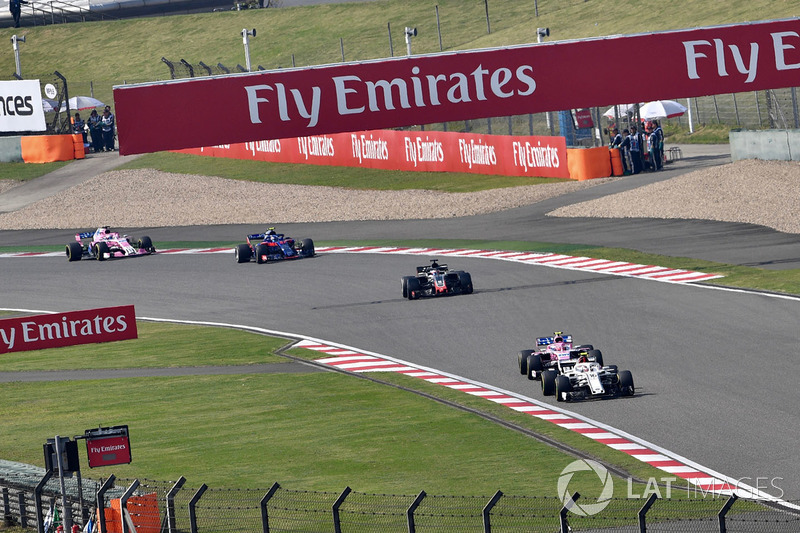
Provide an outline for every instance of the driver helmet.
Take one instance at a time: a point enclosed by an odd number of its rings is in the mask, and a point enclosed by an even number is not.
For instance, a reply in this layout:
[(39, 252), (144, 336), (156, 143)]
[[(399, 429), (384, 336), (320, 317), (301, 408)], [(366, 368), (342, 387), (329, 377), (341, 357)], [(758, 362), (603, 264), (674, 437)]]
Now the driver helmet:
[(562, 343), (564, 342), (563, 337), (559, 335), (560, 336), (555, 336), (553, 342), (556, 343)]
[(265, 235), (275, 235), (276, 233), (276, 232), (274, 227), (269, 227), (265, 233)]
[(588, 358), (586, 354), (584, 353), (585, 354), (581, 354), (578, 361), (580, 363), (586, 363), (588, 362)]

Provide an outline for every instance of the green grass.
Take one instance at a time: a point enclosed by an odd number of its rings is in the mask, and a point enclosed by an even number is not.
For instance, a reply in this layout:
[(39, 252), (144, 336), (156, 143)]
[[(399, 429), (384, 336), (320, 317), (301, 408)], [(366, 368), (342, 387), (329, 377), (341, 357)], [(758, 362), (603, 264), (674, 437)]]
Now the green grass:
[(285, 358), (274, 355), (275, 351), (287, 344), (286, 340), (228, 329), (157, 323), (138, 322), (138, 339), (103, 344), (99, 347), (88, 348), (84, 345), (64, 347), (55, 352), (51, 350), (7, 353), (0, 360), (0, 372), (40, 370), (78, 369), (102, 369), (206, 366), (243, 365), (284, 362)]
[(285, 183), (299, 185), (341, 187), (357, 189), (391, 190), (422, 189), (450, 192), (470, 192), (498, 188), (570, 181), (561, 179), (483, 175), (464, 173), (424, 172), (408, 172), (363, 168), (294, 164), (269, 163), (164, 152), (160, 152), (142, 156), (119, 167), (119, 169), (153, 168), (167, 172), (195, 174), (266, 183)]
[[(553, 496), (559, 472), (575, 458), (480, 417), (398, 389), (333, 372), (301, 374), (258, 374), (140, 378), (38, 383), (5, 383), (0, 389), (0, 417), (3, 421), (3, 459), (40, 464), (42, 442), (54, 434), (73, 435), (96, 425), (129, 424), (134, 462), (113, 467), (115, 476), (173, 480), (182, 474), (194, 482), (226, 487), (262, 487), (276, 480), (287, 488), (340, 491), (346, 485), (360, 491), (415, 494), (423, 488), (433, 494), (488, 495), (501, 488), (511, 494)], [(286, 341), (232, 330), (177, 325), (140, 323), (141, 338), (132, 341), (8, 354), (3, 358), (14, 358), (0, 370), (84, 368), (94, 360), (97, 368), (170, 366), (179, 361), (186, 364), (246, 364), (277, 359), (266, 347), (281, 347)], [(598, 447), (591, 439), (581, 438), (587, 446), (613, 460), (630, 460), (624, 453)], [(540, 429), (575, 439), (572, 433), (540, 422)], [(577, 485), (591, 494), (595, 484), (589, 476)], [(430, 386), (427, 392), (454, 395), (452, 391)], [(294, 349), (309, 358), (319, 357), (318, 353)], [(616, 483), (619, 497), (624, 496), (625, 483)], [(234, 356), (232, 348), (253, 354)], [(31, 427), (31, 412), (36, 413), (36, 427)], [(506, 414), (526, 423), (509, 409)]]
[(69, 161), (55, 162), (38, 164), (16, 163), (0, 163), (0, 180), (10, 180), (25, 181), (33, 179), (54, 171), (66, 165)]

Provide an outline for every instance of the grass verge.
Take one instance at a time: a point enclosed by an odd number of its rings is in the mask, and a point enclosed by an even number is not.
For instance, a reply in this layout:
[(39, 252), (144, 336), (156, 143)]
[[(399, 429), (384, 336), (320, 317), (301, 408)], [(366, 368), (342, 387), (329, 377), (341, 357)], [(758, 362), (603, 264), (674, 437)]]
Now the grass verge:
[(61, 161), (59, 162), (45, 163), (37, 164), (8, 162), (10, 163), (0, 163), (0, 180), (4, 180), (27, 181), (39, 177), (56, 170), (68, 164), (71, 161)]
[[(558, 475), (575, 457), (485, 419), (399, 389), (335, 372), (132, 377), (120, 379), (28, 383), (18, 382), (4, 383), (0, 390), (0, 416), (3, 420), (3, 459), (40, 464), (42, 441), (55, 434), (72, 435), (99, 424), (129, 424), (135, 462), (113, 467), (116, 476), (172, 480), (183, 474), (194, 484), (256, 488), (278, 481), (287, 488), (338, 491), (348, 485), (365, 492), (415, 494), (423, 489), (433, 494), (487, 495), (500, 488), (510, 494), (554, 496)], [(122, 360), (128, 368), (150, 368), (155, 361), (170, 367), (176, 360), (195, 365), (213, 364), (232, 355), (221, 339), (254, 352), (242, 362), (275, 360), (274, 349), (286, 341), (233, 330), (140, 322), (141, 338), (130, 341), (80, 346), (80, 351), (64, 348), (7, 354), (15, 360), (2, 369), (71, 369), (97, 360), (97, 368), (117, 367), (110, 360)], [(595, 478), (575, 479), (576, 486), (588, 495), (599, 492)], [(592, 449), (611, 461), (625, 459), (624, 454), (608, 449)], [(310, 359), (320, 357), (318, 353), (296, 349), (291, 352)], [(626, 483), (617, 483), (618, 496), (623, 497)], [(430, 387), (429, 394), (454, 393)], [(35, 431), (31, 426), (31, 413), (35, 413)], [(197, 346), (209, 348), (198, 353)]]

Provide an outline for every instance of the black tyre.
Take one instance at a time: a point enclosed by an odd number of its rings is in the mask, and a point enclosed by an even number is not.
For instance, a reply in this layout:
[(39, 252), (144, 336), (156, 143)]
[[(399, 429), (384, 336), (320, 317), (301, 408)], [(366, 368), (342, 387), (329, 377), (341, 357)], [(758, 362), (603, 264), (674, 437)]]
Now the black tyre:
[(529, 356), (534, 352), (531, 350), (523, 350), (518, 353), (518, 366), (521, 374), (525, 376), (528, 372), (528, 365), (527, 361)]
[(602, 352), (599, 350), (588, 350), (587, 355), (590, 359), (590, 361), (593, 356), (595, 362), (597, 362), (601, 367), (604, 366)]
[(410, 300), (418, 299), (421, 294), (421, 285), (419, 280), (415, 277), (409, 277), (407, 282), (406, 289), (406, 297)]
[(100, 241), (95, 244), (95, 249), (96, 259), (99, 261), (105, 261), (106, 257), (105, 255), (109, 253), (109, 249), (107, 243)]
[(580, 345), (576, 347), (575, 346), (575, 350), (585, 350), (587, 351), (592, 350), (594, 349), (593, 345), (589, 344), (583, 344), (585, 345)]
[(149, 252), (154, 252), (155, 250), (151, 238), (148, 236), (142, 236), (138, 242), (138, 246), (140, 249), (144, 249)]
[(461, 290), (462, 294), (469, 294), (473, 293), (473, 286), (470, 273), (465, 272), (459, 272), (459, 278)]
[(256, 261), (259, 265), (268, 261), (264, 258), (268, 253), (268, 245), (260, 244), (256, 246), (255, 254), (256, 252)]
[(633, 396), (635, 392), (634, 382), (632, 376), (631, 372), (627, 370), (623, 370), (618, 372), (619, 385), (620, 393), (624, 396)]
[(544, 396), (553, 396), (555, 393), (555, 386), (557, 374), (555, 371), (549, 370), (541, 373), (542, 379), (541, 383), (542, 385), (542, 391)]
[(404, 276), (401, 278), (402, 288), (402, 294), (403, 298), (408, 298), (408, 282), (409, 280), (415, 278), (412, 276)]
[(83, 253), (83, 248), (81, 244), (77, 242), (70, 242), (66, 247), (66, 255), (69, 262), (77, 261), (81, 260)]
[(251, 255), (251, 250), (249, 244), (239, 244), (235, 249), (235, 257), (237, 263), (242, 263), (249, 262)]
[(302, 252), (301, 252), (304, 257), (311, 257), (315, 255), (315, 251), (314, 244), (312, 239), (302, 239), (301, 243), (302, 245)]
[(529, 380), (540, 380), (543, 371), (543, 365), (541, 355), (533, 353), (528, 358), (527, 363), (528, 371), (527, 376)]
[(555, 393), (557, 401), (562, 402), (568, 400), (568, 395), (572, 392), (572, 388), (571, 383), (568, 377), (563, 375), (556, 376), (555, 385)]

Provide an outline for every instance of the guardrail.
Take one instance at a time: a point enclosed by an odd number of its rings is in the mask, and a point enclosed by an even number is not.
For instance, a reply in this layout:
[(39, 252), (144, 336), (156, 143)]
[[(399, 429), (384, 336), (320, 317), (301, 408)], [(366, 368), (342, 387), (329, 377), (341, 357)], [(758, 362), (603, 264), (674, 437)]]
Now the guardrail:
[[(500, 491), (490, 496), (453, 496), (429, 495), (424, 490), (415, 495), (375, 494), (357, 492), (347, 487), (341, 492), (310, 491), (287, 489), (275, 482), (269, 489), (235, 489), (211, 488), (204, 484), (197, 488), (186, 487), (184, 477), (174, 482), (164, 481), (120, 479), (111, 476), (104, 481), (65, 479), (69, 520), (83, 528), (90, 519), (97, 520), (96, 508), (118, 509), (106, 512), (92, 530), (101, 533), (128, 532), (132, 523), (140, 530), (169, 532), (214, 533), (229, 531), (261, 533), (293, 531), (298, 532), (371, 533), (396, 532), (423, 533), (429, 531), (519, 532), (592, 531), (609, 528), (628, 532), (652, 530), (666, 533), (687, 531), (772, 533), (800, 531), (800, 516), (784, 509), (741, 498), (704, 493), (693, 496), (689, 493), (662, 499), (655, 491), (646, 497), (605, 499), (603, 509), (595, 514), (587, 513), (577, 492), (565, 504), (557, 497), (505, 495)], [(57, 508), (61, 518), (65, 518), (57, 478), (37, 482), (35, 474), (0, 474), (4, 523), (43, 532), (49, 509)], [(124, 520), (105, 518), (109, 516), (124, 516)]]

